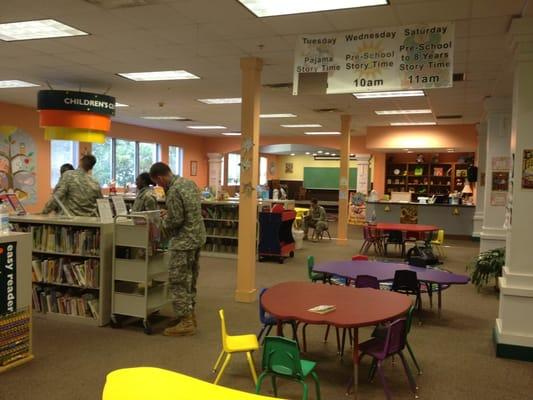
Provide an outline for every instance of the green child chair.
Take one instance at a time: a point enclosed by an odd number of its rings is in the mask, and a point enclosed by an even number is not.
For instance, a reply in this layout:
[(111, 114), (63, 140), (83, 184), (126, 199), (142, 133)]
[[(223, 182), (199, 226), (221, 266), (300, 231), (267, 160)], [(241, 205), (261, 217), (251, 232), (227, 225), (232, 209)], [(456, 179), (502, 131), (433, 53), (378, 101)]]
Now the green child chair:
[(262, 362), (263, 371), (259, 377), (256, 387), (256, 394), (260, 393), (262, 383), (266, 376), (271, 376), (274, 396), (278, 397), (277, 390), (276, 378), (279, 377), (299, 382), (303, 388), (303, 393), (302, 400), (308, 400), (308, 387), (305, 380), (310, 374), (315, 383), (316, 391), (316, 399), (320, 400), (320, 385), (317, 374), (313, 371), (317, 363), (310, 361), (301, 359), (297, 342), (287, 338), (275, 336), (268, 336), (265, 338)]
[(314, 256), (308, 256), (307, 259), (307, 266), (308, 276), (310, 280), (314, 283), (318, 281), (323, 281), (321, 282), (325, 283), (328, 281), (328, 277), (323, 273), (314, 272), (313, 269), (315, 262)]

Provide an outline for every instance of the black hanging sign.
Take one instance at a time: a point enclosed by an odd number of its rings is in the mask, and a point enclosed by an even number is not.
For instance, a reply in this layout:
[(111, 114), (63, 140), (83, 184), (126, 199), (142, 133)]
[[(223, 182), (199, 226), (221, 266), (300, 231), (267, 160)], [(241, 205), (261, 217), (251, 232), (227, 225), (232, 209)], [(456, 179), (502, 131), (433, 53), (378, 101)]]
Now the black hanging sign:
[(37, 108), (40, 110), (55, 110), (82, 111), (111, 116), (115, 116), (115, 97), (99, 94), (83, 92), (56, 90), (42, 90), (38, 92), (38, 103)]
[(16, 302), (16, 242), (8, 242), (4, 243), (0, 243), (0, 315), (16, 312), (17, 309)]

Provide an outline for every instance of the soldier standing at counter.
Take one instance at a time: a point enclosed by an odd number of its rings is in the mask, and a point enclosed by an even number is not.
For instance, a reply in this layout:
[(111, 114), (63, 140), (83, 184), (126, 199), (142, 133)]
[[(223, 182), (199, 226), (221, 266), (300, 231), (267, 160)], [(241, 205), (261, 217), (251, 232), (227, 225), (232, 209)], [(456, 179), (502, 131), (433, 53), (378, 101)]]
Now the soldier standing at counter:
[(150, 177), (150, 173), (144, 172), (137, 176), (136, 180), (137, 194), (136, 198), (132, 206), (131, 212), (153, 211), (158, 209), (157, 201), (152, 189), (150, 187), (153, 183)]
[(195, 335), (197, 327), (195, 309), (197, 291), (196, 287), (199, 270), (199, 257), (201, 247), (205, 244), (206, 236), (204, 224), (201, 213), (200, 192), (195, 183), (182, 177), (174, 175), (168, 165), (159, 162), (152, 165), (150, 172), (150, 176), (154, 182), (165, 189), (167, 211), (162, 213), (164, 218), (162, 224), (169, 238), (169, 291), (173, 298), (173, 308), (178, 321), (177, 325), (165, 329), (164, 335), (171, 336)]

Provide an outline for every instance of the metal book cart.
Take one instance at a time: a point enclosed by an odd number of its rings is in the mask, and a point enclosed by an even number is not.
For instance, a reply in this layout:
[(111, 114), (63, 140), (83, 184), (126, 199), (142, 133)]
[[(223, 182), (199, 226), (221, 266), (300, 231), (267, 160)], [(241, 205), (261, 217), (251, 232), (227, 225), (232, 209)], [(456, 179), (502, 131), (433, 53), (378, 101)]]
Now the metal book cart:
[(157, 247), (160, 243), (159, 216), (159, 211), (146, 212), (127, 215), (117, 215), (115, 221), (112, 278), (112, 306), (111, 321), (112, 327), (119, 328), (125, 316), (143, 319), (144, 330), (145, 334), (151, 334), (150, 316), (157, 312), (165, 305), (170, 302), (167, 295), (167, 283), (168, 271), (166, 259), (167, 253)]

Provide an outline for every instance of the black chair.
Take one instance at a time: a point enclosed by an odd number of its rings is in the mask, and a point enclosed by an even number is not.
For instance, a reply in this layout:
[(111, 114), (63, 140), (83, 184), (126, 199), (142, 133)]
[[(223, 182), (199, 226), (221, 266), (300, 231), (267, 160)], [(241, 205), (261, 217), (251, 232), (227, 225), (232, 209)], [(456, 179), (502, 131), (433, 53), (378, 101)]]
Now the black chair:
[(406, 237), (405, 232), (399, 231), (386, 231), (386, 237), (384, 245), (384, 251), (385, 257), (387, 254), (387, 249), (388, 245), (395, 245), (395, 247), (400, 246), (401, 250), (401, 257), (403, 258), (405, 255), (406, 246), (405, 248)]
[(408, 270), (396, 270), (395, 273), (393, 282), (391, 290), (396, 292), (403, 293), (409, 295), (415, 295), (416, 299), (414, 307), (421, 311), (421, 290), (420, 283), (418, 280), (416, 272)]

